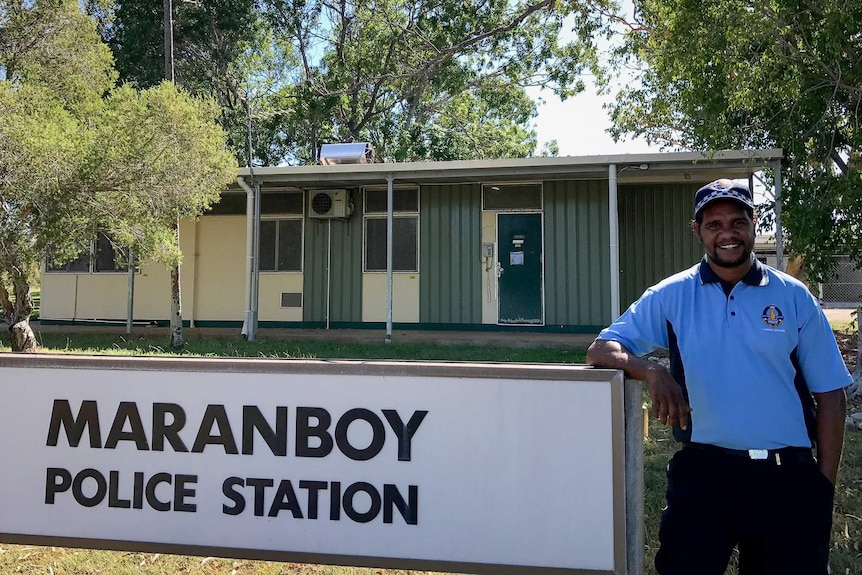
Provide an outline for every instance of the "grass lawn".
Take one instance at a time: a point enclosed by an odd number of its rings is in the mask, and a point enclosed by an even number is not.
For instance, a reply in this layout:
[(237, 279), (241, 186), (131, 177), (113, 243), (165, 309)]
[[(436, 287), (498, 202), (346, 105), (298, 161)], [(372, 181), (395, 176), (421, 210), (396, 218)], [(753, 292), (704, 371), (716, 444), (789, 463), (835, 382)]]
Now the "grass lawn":
[[(40, 339), (45, 351), (65, 353), (91, 353), (125, 355), (162, 355), (289, 358), (361, 358), (472, 361), (502, 361), (535, 363), (584, 363), (584, 349), (516, 348), (394, 343), (389, 345), (318, 342), (248, 342), (232, 339), (189, 341), (185, 349), (178, 353), (165, 349), (165, 337), (148, 338), (98, 335), (84, 336), (46, 334)], [(0, 573), (68, 575), (164, 575), (168, 574), (281, 575), (394, 575), (407, 572), (400, 571), (194, 557), (0, 544)], [(836, 575), (862, 574), (862, 433), (849, 432), (846, 439), (844, 461), (836, 490), (835, 516), (833, 532), (832, 572)], [(645, 506), (647, 574), (653, 575), (652, 561), (657, 548), (657, 532), (665, 491), (665, 465), (676, 447), (667, 429), (652, 421), (650, 427), (650, 436), (645, 442)], [(0, 342), (0, 351), (9, 351), (4, 345)], [(733, 566), (727, 573), (736, 574)]]
[[(168, 345), (166, 336), (84, 335), (49, 333), (38, 336), (42, 351), (52, 353), (202, 357), (249, 357), (309, 359), (317, 358), (336, 359), (372, 359), (437, 360), (483, 362), (570, 363), (585, 363), (585, 349), (543, 348), (521, 348), (469, 345), (443, 345), (407, 342), (379, 343), (353, 343), (314, 341), (289, 341), (261, 340), (250, 342), (235, 338), (189, 339), (182, 350), (174, 351)], [(9, 351), (7, 334), (0, 332), (0, 352)]]

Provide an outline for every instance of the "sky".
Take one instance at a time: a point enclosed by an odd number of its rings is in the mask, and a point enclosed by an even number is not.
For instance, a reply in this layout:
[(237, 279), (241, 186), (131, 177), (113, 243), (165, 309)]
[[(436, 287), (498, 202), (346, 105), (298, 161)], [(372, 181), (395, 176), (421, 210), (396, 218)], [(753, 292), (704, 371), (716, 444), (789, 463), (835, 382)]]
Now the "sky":
[(559, 156), (572, 156), (660, 152), (657, 146), (650, 147), (641, 139), (629, 139), (615, 144), (610, 135), (604, 131), (612, 125), (607, 110), (602, 108), (603, 103), (611, 101), (611, 96), (598, 96), (592, 83), (588, 83), (586, 89), (581, 93), (563, 102), (549, 91), (532, 91), (530, 95), (535, 99), (540, 96), (547, 102), (538, 108), (539, 114), (537, 120), (538, 150), (541, 150), (545, 142), (556, 139), (559, 145)]
[[(612, 100), (612, 96), (599, 96), (592, 84), (588, 83), (586, 89), (581, 93), (563, 102), (549, 91), (528, 91), (534, 99), (540, 96), (547, 102), (538, 107), (537, 129), (538, 143), (537, 150), (541, 150), (545, 142), (556, 139), (559, 145), (559, 156), (607, 155), (637, 153), (657, 153), (661, 152), (658, 146), (650, 146), (642, 139), (635, 139), (631, 137), (616, 144), (606, 131), (612, 123), (606, 110), (601, 105)], [(765, 201), (764, 192), (761, 185), (755, 182), (754, 197), (757, 202)]]

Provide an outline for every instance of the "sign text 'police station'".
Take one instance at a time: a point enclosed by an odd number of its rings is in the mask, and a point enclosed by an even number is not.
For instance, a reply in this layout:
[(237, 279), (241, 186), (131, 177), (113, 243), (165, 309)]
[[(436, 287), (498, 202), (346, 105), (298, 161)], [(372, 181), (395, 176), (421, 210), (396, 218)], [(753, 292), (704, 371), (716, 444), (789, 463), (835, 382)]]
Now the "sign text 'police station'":
[[(399, 462), (413, 461), (412, 440), (429, 411), (416, 409), (406, 418), (395, 409), (372, 410), (357, 407), (335, 415), (323, 407), (301, 406), (278, 406), (262, 409), (256, 405), (243, 405), (240, 421), (232, 420), (224, 404), (208, 404), (200, 417), (190, 421), (186, 409), (176, 403), (148, 403), (145, 412), (153, 415), (145, 420), (137, 402), (123, 401), (101, 414), (97, 400), (83, 400), (75, 413), (69, 399), (54, 399), (45, 442), (48, 447), (111, 450), (127, 444), (137, 451), (188, 453), (190, 457), (210, 450), (233, 456), (262, 456), (305, 458), (326, 458), (339, 453), (350, 460), (364, 462), (379, 457), (387, 440), (397, 442), (396, 457)], [(396, 512), (408, 526), (419, 524), (419, 489), (417, 485), (375, 484), (363, 481), (345, 483), (335, 478), (246, 477), (238, 473), (222, 480), (222, 514), (230, 516), (249, 514), (259, 517), (286, 517), (300, 519), (340, 521), (344, 518), (357, 523), (368, 523), (382, 516), (383, 523), (394, 523)], [(59, 466), (46, 468), (45, 504), (54, 505), (61, 497), (69, 497), (85, 508), (104, 504), (115, 509), (145, 509), (197, 513), (198, 474), (164, 470), (153, 473), (90, 468), (74, 469)], [(361, 441), (348, 430), (362, 430)], [(105, 414), (110, 416), (110, 427), (103, 425)]]

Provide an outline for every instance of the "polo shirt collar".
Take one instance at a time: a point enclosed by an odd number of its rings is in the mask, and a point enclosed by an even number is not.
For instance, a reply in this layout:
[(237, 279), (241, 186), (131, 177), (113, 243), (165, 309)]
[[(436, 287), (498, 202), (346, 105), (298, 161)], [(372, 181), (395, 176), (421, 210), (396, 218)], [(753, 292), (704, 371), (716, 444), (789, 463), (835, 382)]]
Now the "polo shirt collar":
[[(769, 277), (766, 267), (752, 254), (753, 263), (741, 281), (746, 284), (758, 287), (766, 286), (769, 282)], [(699, 273), (702, 284), (715, 283), (722, 283), (722, 281), (710, 266), (706, 255), (705, 254), (699, 266)]]

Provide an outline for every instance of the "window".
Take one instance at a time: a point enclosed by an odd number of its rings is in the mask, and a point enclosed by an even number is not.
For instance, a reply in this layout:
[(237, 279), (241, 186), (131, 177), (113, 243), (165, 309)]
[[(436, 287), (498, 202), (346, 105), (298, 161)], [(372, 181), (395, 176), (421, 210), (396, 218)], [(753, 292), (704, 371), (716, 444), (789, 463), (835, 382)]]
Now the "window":
[(90, 273), (90, 252), (89, 248), (86, 252), (82, 252), (76, 259), (63, 265), (58, 265), (54, 264), (49, 260), (46, 266), (47, 272), (80, 273)]
[[(303, 215), (303, 192), (288, 192), (268, 191), (264, 188), (261, 192), (261, 213), (265, 215), (280, 214), (288, 214)], [(245, 193), (225, 192), (221, 196), (218, 202), (212, 205), (205, 215), (246, 215), (247, 197)]]
[(118, 253), (110, 239), (104, 233), (99, 233), (96, 240), (93, 261), (93, 270), (95, 273), (112, 272), (128, 272), (128, 265), (125, 261), (122, 265), (118, 265), (117, 258), (118, 255), (124, 256), (120, 259), (126, 259), (124, 253)]
[(483, 210), (513, 211), (522, 210), (537, 210), (542, 208), (542, 184), (536, 183), (532, 184), (489, 184), (483, 186)]
[[(417, 239), (418, 235), (418, 216), (410, 217), (393, 217), (393, 270), (403, 272), (418, 271)], [(386, 218), (367, 218), (366, 223), (366, 271), (386, 271), (386, 256), (387, 222)]]
[(99, 232), (96, 239), (87, 250), (83, 252), (73, 261), (63, 265), (55, 265), (49, 261), (46, 265), (46, 271), (56, 273), (126, 273), (128, 269), (127, 262), (118, 263), (118, 259), (125, 260), (125, 253), (118, 250), (106, 234)]
[(302, 271), (302, 248), (303, 244), (302, 229), (302, 219), (295, 218), (291, 219), (270, 219), (262, 220), (260, 226), (260, 258), (259, 263), (261, 271), (281, 271), (298, 272)]
[[(393, 271), (402, 272), (418, 272), (419, 198), (418, 188), (393, 189)], [(387, 204), (387, 191), (378, 189), (365, 190), (365, 214), (364, 225), (365, 255), (364, 260), (366, 272), (386, 272), (387, 230), (386, 210)]]
[[(418, 189), (414, 188), (407, 189), (393, 189), (393, 212), (409, 212), (418, 213), (419, 209), (418, 202)], [(367, 189), (365, 192), (365, 213), (381, 213), (385, 214), (387, 210), (387, 198), (388, 194), (387, 190), (373, 189)]]

